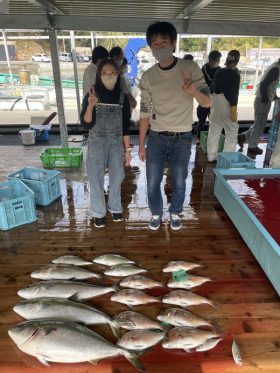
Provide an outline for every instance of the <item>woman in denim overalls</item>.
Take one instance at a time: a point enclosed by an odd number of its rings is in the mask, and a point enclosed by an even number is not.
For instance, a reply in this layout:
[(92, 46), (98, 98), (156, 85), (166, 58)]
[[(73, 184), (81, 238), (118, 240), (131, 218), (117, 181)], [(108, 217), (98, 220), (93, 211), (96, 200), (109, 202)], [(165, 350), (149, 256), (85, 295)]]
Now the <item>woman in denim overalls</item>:
[(81, 124), (85, 127), (90, 129), (88, 139), (87, 172), (88, 172), (90, 191), (90, 214), (94, 221), (95, 227), (104, 227), (105, 223), (106, 207), (104, 193), (104, 180), (105, 168), (108, 167), (109, 171), (109, 180), (108, 209), (111, 213), (114, 221), (122, 221), (121, 186), (124, 176), (124, 158), (123, 153), (125, 148), (125, 164), (129, 165), (131, 158), (129, 144), (130, 105), (127, 97), (120, 88), (120, 79), (116, 63), (112, 60), (103, 60), (98, 66), (95, 85), (84, 98), (81, 116)]

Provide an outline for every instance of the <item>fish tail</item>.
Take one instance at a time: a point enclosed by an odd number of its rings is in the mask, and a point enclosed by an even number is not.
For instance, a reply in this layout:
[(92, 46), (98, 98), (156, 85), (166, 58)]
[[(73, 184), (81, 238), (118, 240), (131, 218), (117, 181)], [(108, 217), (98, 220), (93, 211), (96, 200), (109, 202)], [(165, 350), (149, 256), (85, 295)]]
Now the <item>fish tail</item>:
[(219, 303), (215, 301), (209, 300), (209, 298), (207, 303), (213, 307), (217, 309), (218, 309)]
[(216, 320), (212, 320), (210, 323), (213, 329), (217, 334), (220, 337), (222, 337), (223, 333), (222, 329), (221, 329)]
[(112, 332), (116, 338), (120, 338), (121, 335), (120, 330), (119, 324), (115, 321), (111, 321), (113, 322), (109, 322), (111, 323), (109, 324), (112, 331)]
[(144, 366), (138, 358), (139, 354), (137, 354), (134, 352), (129, 351), (125, 350), (123, 350), (123, 354), (128, 361), (136, 368), (140, 371), (145, 372), (146, 372), (146, 368)]

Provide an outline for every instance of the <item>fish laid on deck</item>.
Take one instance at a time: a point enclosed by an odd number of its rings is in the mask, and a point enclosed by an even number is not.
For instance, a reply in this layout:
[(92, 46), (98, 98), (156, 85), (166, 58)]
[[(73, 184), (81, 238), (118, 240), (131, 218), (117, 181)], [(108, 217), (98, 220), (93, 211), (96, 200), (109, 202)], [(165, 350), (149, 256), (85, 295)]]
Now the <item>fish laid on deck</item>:
[(136, 266), (132, 264), (120, 264), (118, 265), (112, 266), (106, 269), (104, 273), (105, 275), (119, 277), (125, 277), (136, 274), (148, 272), (144, 269)]
[(88, 261), (78, 256), (72, 255), (64, 255), (62, 256), (61, 256), (52, 260), (52, 263), (57, 264), (64, 264), (80, 266), (85, 266), (92, 265), (92, 261)]
[(116, 320), (113, 320), (107, 315), (101, 311), (87, 304), (66, 299), (60, 298), (39, 298), (35, 299), (31, 299), (25, 300), (15, 305), (13, 309), (17, 313), (22, 317), (28, 320), (45, 319), (56, 319), (81, 323), (89, 325), (109, 324), (115, 336), (119, 336), (118, 330), (119, 326)]
[(193, 269), (202, 267), (202, 265), (201, 264), (183, 261), (170, 261), (163, 267), (162, 271), (167, 273), (170, 272), (175, 272), (181, 270), (183, 270), (188, 271)]
[(18, 347), (22, 351), (37, 358), (44, 365), (49, 366), (48, 362), (68, 363), (89, 362), (96, 364), (99, 360), (119, 356), (123, 356), (127, 359), (137, 368), (144, 371), (143, 366), (133, 353), (111, 343), (96, 333), (89, 329), (74, 322), (56, 321), (42, 321), (28, 321), (17, 325), (8, 331), (9, 335)]
[(113, 266), (121, 264), (135, 264), (135, 262), (120, 255), (114, 254), (105, 254), (100, 256), (99, 256), (94, 259), (93, 258), (93, 262), (99, 264), (107, 266)]
[(206, 277), (198, 276), (194, 275), (190, 275), (186, 274), (186, 278), (183, 279), (178, 281), (173, 279), (170, 280), (167, 285), (170, 289), (171, 288), (190, 289), (194, 287), (200, 286), (206, 282), (212, 281), (210, 278)]
[(184, 307), (191, 306), (195, 305), (208, 304), (215, 307), (215, 303), (208, 299), (204, 297), (198, 295), (189, 291), (183, 290), (175, 290), (164, 296), (162, 300), (163, 303), (179, 305), (179, 306)]
[(107, 287), (89, 284), (81, 282), (75, 281), (51, 280), (53, 281), (43, 281), (32, 284), (25, 288), (19, 290), (18, 295), (23, 298), (28, 299), (45, 297), (49, 297), (68, 298), (72, 297), (78, 300), (88, 299), (93, 298), (104, 295), (111, 292), (115, 292), (116, 290), (115, 286)]
[(185, 326), (194, 327), (207, 326), (212, 327), (212, 326), (211, 322), (190, 312), (183, 309), (177, 308), (170, 308), (166, 310), (164, 310), (158, 315), (157, 319), (162, 322), (164, 322), (170, 324), (174, 326)]
[(148, 289), (156, 287), (163, 287), (163, 285), (159, 282), (147, 277), (140, 275), (136, 274), (138, 275), (133, 275), (125, 278), (118, 284), (123, 287), (136, 289), (141, 290)]
[(161, 301), (157, 298), (149, 295), (141, 291), (132, 289), (123, 289), (116, 293), (111, 296), (111, 300), (114, 301), (125, 304), (129, 306), (140, 305), (158, 302)]
[(51, 264), (42, 267), (36, 270), (31, 273), (31, 277), (36, 279), (47, 280), (55, 279), (59, 280), (68, 280), (73, 279), (82, 280), (86, 279), (95, 278), (100, 279), (102, 275), (87, 270), (74, 265), (58, 264)]
[(132, 330), (134, 331), (130, 331), (125, 334), (117, 341), (117, 345), (129, 350), (144, 350), (153, 346), (157, 344), (161, 341), (162, 341), (166, 334), (162, 331), (139, 330)]
[(157, 329), (162, 330), (164, 329), (159, 323), (140, 313), (133, 311), (125, 311), (113, 317), (113, 320), (124, 329), (132, 330), (135, 329)]

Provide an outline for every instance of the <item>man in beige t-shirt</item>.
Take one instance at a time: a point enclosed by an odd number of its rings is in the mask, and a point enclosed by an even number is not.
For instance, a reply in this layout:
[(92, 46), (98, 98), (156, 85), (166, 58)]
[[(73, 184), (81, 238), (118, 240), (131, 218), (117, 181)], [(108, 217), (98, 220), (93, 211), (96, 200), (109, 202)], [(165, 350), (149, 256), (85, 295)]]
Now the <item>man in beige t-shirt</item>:
[[(159, 22), (149, 26), (146, 35), (147, 41), (152, 50), (153, 55), (159, 62), (144, 73), (140, 82), (141, 97), (140, 114), (140, 135), (139, 156), (142, 161), (146, 161), (146, 170), (149, 208), (153, 214), (148, 227), (152, 230), (159, 229), (163, 212), (163, 204), (160, 186), (163, 176), (165, 162), (169, 160), (172, 176), (172, 200), (169, 208), (171, 229), (178, 230), (182, 225), (179, 215), (182, 211), (184, 201), (189, 159), (191, 152), (193, 113), (193, 98), (203, 107), (210, 107), (209, 89), (205, 81), (201, 70), (194, 61), (177, 59), (173, 55), (176, 46), (177, 32), (173, 25), (167, 22)], [(145, 137), (150, 126), (147, 149), (145, 149)]]

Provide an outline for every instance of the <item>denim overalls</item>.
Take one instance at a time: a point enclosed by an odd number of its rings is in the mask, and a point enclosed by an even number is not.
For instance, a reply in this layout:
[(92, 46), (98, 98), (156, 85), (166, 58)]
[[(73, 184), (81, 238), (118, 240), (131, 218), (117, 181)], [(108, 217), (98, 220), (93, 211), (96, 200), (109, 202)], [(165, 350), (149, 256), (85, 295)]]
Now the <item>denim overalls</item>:
[(96, 122), (92, 129), (90, 130), (88, 140), (87, 171), (89, 179), (90, 195), (90, 216), (93, 218), (103, 218), (106, 214), (106, 208), (104, 192), (104, 180), (105, 168), (108, 167), (109, 171), (109, 181), (108, 208), (111, 213), (122, 213), (121, 196), (121, 185), (124, 178), (124, 164), (123, 141), (123, 130), (122, 109), (124, 98), (124, 94), (121, 90), (119, 104), (97, 104)]

